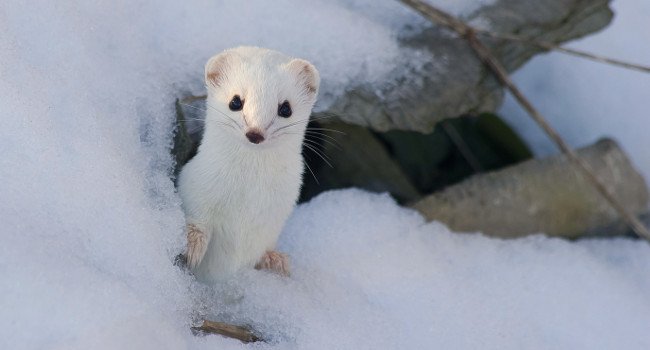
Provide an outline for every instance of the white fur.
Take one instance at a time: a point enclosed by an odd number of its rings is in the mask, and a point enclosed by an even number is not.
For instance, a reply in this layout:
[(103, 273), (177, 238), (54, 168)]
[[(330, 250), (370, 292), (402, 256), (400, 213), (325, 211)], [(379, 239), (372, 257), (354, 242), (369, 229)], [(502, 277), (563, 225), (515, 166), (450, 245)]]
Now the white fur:
[[(204, 255), (200, 254), (201, 247), (195, 248), (200, 253), (192, 258), (198, 263), (193, 270), (197, 278), (206, 282), (218, 281), (242, 268), (253, 267), (266, 252), (274, 249), (279, 235), (297, 200), (302, 181), (303, 167), (301, 147), (307, 122), (316, 98), (319, 81), (318, 72), (306, 61), (291, 58), (274, 51), (251, 47), (242, 47), (226, 51), (212, 58), (206, 66), (206, 84), (208, 89), (207, 110), (204, 135), (197, 154), (182, 170), (179, 176), (178, 188), (186, 215), (187, 223), (195, 225), (206, 235), (207, 248)], [(259, 144), (250, 143), (244, 134), (252, 128), (262, 130), (265, 140)], [(277, 115), (278, 107), (285, 99), (290, 102), (293, 112), (290, 118), (282, 118)], [(228, 104), (235, 94), (245, 102), (241, 111), (230, 111)], [(219, 71), (217, 83), (209, 80), (209, 72)], [(305, 75), (305, 65), (311, 74)], [(298, 124), (278, 130), (292, 123)]]

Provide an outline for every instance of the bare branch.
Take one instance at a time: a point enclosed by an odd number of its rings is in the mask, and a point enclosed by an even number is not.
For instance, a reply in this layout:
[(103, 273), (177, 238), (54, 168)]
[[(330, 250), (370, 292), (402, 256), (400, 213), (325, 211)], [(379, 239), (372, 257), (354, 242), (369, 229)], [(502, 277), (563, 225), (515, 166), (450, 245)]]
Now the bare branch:
[(477, 34), (488, 36), (493, 38), (520, 42), (540, 47), (548, 50), (552, 50), (588, 59), (598, 62), (614, 65), (624, 68), (640, 71), (646, 73), (650, 73), (650, 67), (643, 65), (627, 62), (598, 55), (579, 50), (563, 47), (550, 42), (534, 40), (511, 34), (501, 33), (496, 33), (486, 30), (480, 29), (476, 29)]

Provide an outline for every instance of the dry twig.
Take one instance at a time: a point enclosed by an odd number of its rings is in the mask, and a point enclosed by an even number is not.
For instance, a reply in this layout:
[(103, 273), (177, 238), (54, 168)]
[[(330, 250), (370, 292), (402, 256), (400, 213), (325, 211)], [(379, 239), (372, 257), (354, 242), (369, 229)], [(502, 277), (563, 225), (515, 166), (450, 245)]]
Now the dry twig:
[(225, 337), (237, 339), (245, 343), (261, 341), (261, 339), (252, 332), (249, 328), (227, 324), (227, 323), (204, 320), (201, 326), (195, 327), (191, 327), (193, 331), (201, 333), (208, 333), (217, 334), (221, 335)]
[(474, 155), (470, 148), (456, 129), (449, 121), (441, 121), (442, 128), (449, 137), (452, 142), (457, 148), (463, 157), (467, 162), (475, 173), (483, 172), (484, 169), (479, 161)]
[(548, 50), (552, 50), (602, 63), (614, 65), (624, 68), (640, 71), (646, 73), (650, 73), (650, 67), (648, 66), (632, 63), (595, 54), (575, 49), (563, 47), (550, 42), (535, 40), (511, 34), (503, 33), (496, 33), (491, 31), (480, 29), (475, 29), (476, 33), (498, 39), (514, 41), (537, 46)]
[(494, 55), (490, 51), (477, 37), (477, 30), (449, 14), (438, 9), (420, 0), (399, 0), (436, 23), (444, 26), (454, 31), (466, 40), (477, 55), (490, 69), (501, 83), (512, 93), (515, 98), (529, 114), (534, 121), (538, 124), (555, 143), (562, 152), (580, 169), (583, 174), (619, 214), (628, 225), (640, 236), (650, 240), (650, 232), (639, 220), (622, 205), (614, 195), (598, 177), (587, 163), (579, 157), (576, 153), (561, 137), (557, 132), (535, 108), (511, 80), (507, 71)]

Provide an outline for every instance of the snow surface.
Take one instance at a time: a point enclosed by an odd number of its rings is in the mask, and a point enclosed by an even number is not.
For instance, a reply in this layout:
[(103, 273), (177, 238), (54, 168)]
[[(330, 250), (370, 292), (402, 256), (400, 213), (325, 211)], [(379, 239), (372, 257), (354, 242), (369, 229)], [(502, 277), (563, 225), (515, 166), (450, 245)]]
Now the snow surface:
[[(557, 53), (550, 53), (535, 57), (513, 75), (514, 80), (526, 95), (531, 96), (534, 104), (548, 119), (553, 126), (575, 147), (587, 145), (604, 136), (613, 137), (623, 146), (646, 179), (650, 179), (650, 143), (646, 134), (650, 126), (650, 74), (628, 70)], [(650, 2), (638, 0), (619, 1), (611, 3), (615, 14), (612, 24), (600, 33), (573, 42), (567, 46), (601, 55), (650, 66), (650, 20)], [(512, 97), (508, 96), (500, 112), (530, 144), (538, 156), (556, 153), (555, 147), (517, 104)]]
[[(398, 207), (389, 197), (352, 190), (326, 193), (297, 209), (283, 235), (279, 246), (293, 257), (293, 275), (289, 280), (257, 271), (244, 272), (230, 282), (211, 289), (195, 283), (191, 277), (172, 265), (173, 257), (183, 249), (183, 214), (168, 173), (172, 163), (169, 153), (174, 115), (173, 100), (181, 94), (202, 92), (202, 66), (208, 57), (221, 49), (240, 44), (254, 44), (274, 48), (315, 61), (325, 81), (323, 106), (353, 79), (380, 80), (397, 65), (419, 55), (415, 52), (398, 52), (395, 37), (403, 26), (425, 26), (414, 14), (387, 0), (361, 16), (359, 10), (371, 1), (196, 1), (186, 2), (2, 2), (0, 6), (0, 218), (3, 242), (0, 246), (0, 349), (219, 349), (260, 348), (295, 349), (432, 348), (648, 348), (650, 316), (650, 246), (644, 242), (621, 239), (572, 243), (540, 236), (508, 241), (486, 238), (479, 234), (455, 235), (438, 223), (426, 224), (416, 212)], [(271, 343), (245, 346), (221, 337), (194, 337), (188, 329), (197, 313), (253, 324)], [(459, 15), (475, 6), (445, 1)], [(392, 20), (384, 24), (387, 10)]]

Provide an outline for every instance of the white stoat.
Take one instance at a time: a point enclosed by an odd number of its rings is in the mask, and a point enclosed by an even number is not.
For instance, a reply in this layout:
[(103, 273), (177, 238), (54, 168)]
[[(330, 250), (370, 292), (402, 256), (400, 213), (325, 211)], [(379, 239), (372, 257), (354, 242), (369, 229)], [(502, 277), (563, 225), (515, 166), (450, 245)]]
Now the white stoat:
[(205, 80), (208, 92), (204, 134), (196, 156), (183, 167), (178, 179), (178, 190), (185, 210), (188, 232), (187, 261), (197, 278), (205, 282), (213, 282), (224, 278), (242, 268), (266, 268), (288, 275), (288, 261), (285, 255), (274, 251), (278, 237), (297, 200), (302, 181), (303, 167), (301, 148), (308, 120), (317, 96), (320, 81), (319, 74), (315, 67), (305, 60), (292, 58), (275, 51), (254, 47), (239, 47), (227, 50), (211, 58), (205, 66)]

